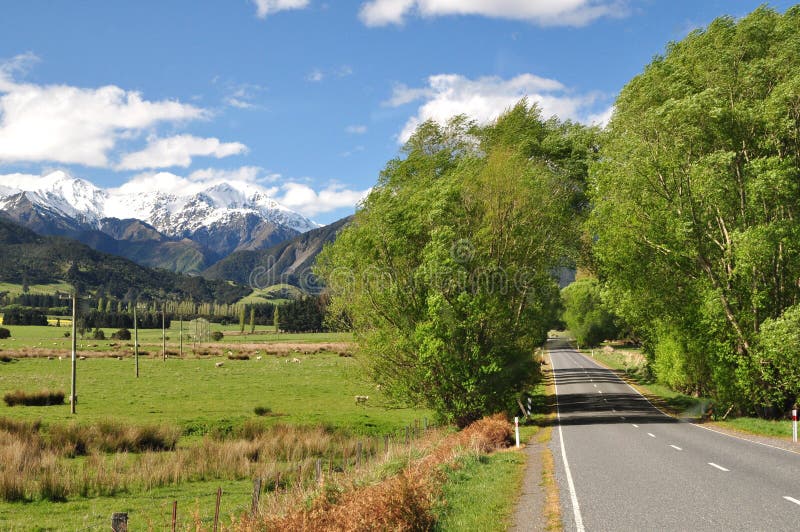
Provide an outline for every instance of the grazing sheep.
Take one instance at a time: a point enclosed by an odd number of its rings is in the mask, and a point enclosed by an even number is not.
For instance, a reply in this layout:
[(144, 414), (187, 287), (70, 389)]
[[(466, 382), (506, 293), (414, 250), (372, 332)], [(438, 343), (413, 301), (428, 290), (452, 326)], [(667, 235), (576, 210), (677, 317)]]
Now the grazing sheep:
[(58, 360), (63, 360), (63, 356), (60, 356), (59, 355)]
[(215, 367), (220, 368), (218, 367), (223, 367), (224, 363), (222, 362), (216, 362), (215, 365)]
[(86, 356), (81, 356), (80, 355), (79, 360), (86, 360)]
[(256, 360), (260, 360), (262, 359), (262, 355), (261, 357), (260, 355), (256, 357)]
[(299, 363), (302, 361), (298, 358), (293, 358), (292, 361), (294, 363)]
[(368, 401), (369, 397), (369, 396), (356, 395), (355, 398), (355, 402), (357, 405), (360, 404), (364, 404)]

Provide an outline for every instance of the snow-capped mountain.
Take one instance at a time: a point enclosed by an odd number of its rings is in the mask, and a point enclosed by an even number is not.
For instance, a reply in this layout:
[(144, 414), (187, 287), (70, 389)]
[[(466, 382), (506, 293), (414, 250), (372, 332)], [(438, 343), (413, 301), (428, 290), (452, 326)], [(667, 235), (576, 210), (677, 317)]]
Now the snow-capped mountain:
[[(102, 189), (83, 179), (73, 177), (62, 171), (56, 171), (41, 177), (19, 174), (3, 176), (0, 181), (0, 213), (40, 233), (70, 236), (108, 252), (113, 246), (94, 233), (100, 232), (114, 240), (132, 241), (126, 236), (137, 234), (136, 241), (141, 243), (144, 235), (156, 242), (171, 241), (174, 256), (175, 242), (186, 240), (194, 242), (192, 264), (188, 266), (175, 259), (162, 266), (158, 253), (144, 254), (151, 259), (132, 258), (152, 265), (187, 271), (201, 269), (237, 250), (267, 247), (318, 227), (316, 223), (276, 202), (259, 185), (238, 181), (226, 182), (218, 180), (210, 183), (187, 182), (180, 190), (158, 190), (159, 175), (153, 176), (150, 187), (130, 183), (115, 189)], [(122, 219), (123, 225), (137, 221), (136, 231), (119, 226)], [(205, 258), (197, 263), (198, 244)], [(142, 222), (147, 226), (152, 230), (143, 230)]]

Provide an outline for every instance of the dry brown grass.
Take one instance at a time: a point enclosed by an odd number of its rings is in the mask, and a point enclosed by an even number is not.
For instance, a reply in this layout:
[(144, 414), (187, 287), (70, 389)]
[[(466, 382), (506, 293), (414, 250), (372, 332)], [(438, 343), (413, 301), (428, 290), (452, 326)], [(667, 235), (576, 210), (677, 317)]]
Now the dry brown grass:
[(408, 464), (397, 474), (365, 486), (350, 479), (350, 484), (334, 483), (331, 479), (316, 493), (310, 508), (291, 511), (281, 516), (273, 514), (259, 517), (243, 517), (237, 525), (237, 530), (369, 531), (376, 530), (413, 531), (432, 530), (435, 524), (434, 508), (444, 477), (443, 466), (452, 466), (459, 454), (490, 452), (508, 445), (512, 432), (511, 426), (504, 416), (499, 415), (480, 420), (458, 433), (447, 435), (434, 431), (432, 436), (418, 443), (421, 458), (412, 459), (410, 454)]
[(11, 407), (16, 406), (51, 406), (60, 405), (64, 403), (65, 392), (61, 390), (49, 390), (45, 389), (37, 392), (26, 392), (22, 390), (16, 390), (5, 394), (3, 399), (7, 406)]

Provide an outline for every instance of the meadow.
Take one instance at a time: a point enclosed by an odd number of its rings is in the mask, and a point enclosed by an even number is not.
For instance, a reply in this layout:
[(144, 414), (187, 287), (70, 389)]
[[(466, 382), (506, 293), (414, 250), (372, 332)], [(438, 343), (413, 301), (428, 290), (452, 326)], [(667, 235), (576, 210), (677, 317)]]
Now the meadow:
[[(308, 480), (314, 459), (322, 459), (331, 471), (355, 467), (356, 447), (361, 446), (365, 462), (383, 448), (385, 435), (392, 434), (394, 442), (404, 440), (405, 428), (433, 418), (429, 411), (395, 407), (363, 377), (359, 361), (349, 353), (350, 334), (281, 334), (265, 331), (252, 335), (237, 335), (238, 328), (220, 342), (202, 343), (195, 354), (190, 338), (184, 339), (185, 357), (176, 357), (178, 322), (168, 331), (170, 358), (161, 360), (161, 330), (140, 331), (140, 350), (151, 353), (139, 359), (139, 378), (135, 376), (132, 342), (83, 340), (77, 351), (86, 358), (77, 362), (77, 413), (73, 416), (67, 403), (56, 406), (0, 406), (1, 440), (0, 492), (15, 478), (26, 478), (19, 501), (0, 501), (0, 520), (5, 530), (106, 528), (112, 511), (129, 511), (139, 529), (146, 526), (164, 527), (174, 499), (180, 501), (181, 523), (207, 526), (217, 487), (224, 488), (221, 513), (227, 520), (248, 508), (254, 476), (283, 475)], [(0, 395), (16, 391), (61, 390), (70, 394), (69, 339), (62, 335), (69, 328), (9, 326), (13, 338), (0, 341), (0, 382)], [(106, 449), (103, 443), (87, 443), (81, 453), (54, 442), (98, 438), (97, 434), (116, 430), (123, 433), (138, 428), (144, 432), (162, 430), (177, 435), (174, 450)], [(369, 395), (367, 403), (355, 404), (354, 395)], [(246, 352), (248, 361), (228, 358)], [(23, 427), (38, 426), (32, 437)], [(324, 350), (328, 344), (337, 346), (335, 351)]]

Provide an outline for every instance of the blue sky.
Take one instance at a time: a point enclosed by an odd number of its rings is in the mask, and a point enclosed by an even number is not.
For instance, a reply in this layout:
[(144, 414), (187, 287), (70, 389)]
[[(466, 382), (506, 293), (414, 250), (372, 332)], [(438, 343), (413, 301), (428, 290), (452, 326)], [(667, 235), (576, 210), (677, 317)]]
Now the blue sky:
[[(545, 113), (590, 123), (606, 119), (617, 92), (672, 40), (677, 40), (721, 15), (743, 16), (760, 5), (757, 1), (623, 0), (368, 0), (346, 1), (291, 0), (47, 1), (4, 2), (0, 19), (0, 176), (15, 173), (38, 175), (60, 168), (108, 189), (160, 172), (164, 188), (178, 188), (187, 181), (238, 179), (259, 183), (278, 200), (324, 224), (348, 214), (419, 120), (464, 112), (481, 121), (490, 120), (523, 94), (540, 103)], [(792, 2), (771, 2), (770, 6), (783, 12)]]

